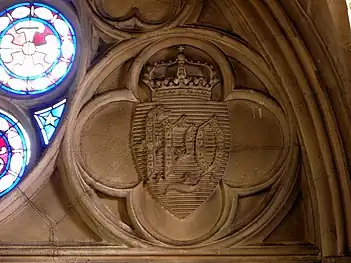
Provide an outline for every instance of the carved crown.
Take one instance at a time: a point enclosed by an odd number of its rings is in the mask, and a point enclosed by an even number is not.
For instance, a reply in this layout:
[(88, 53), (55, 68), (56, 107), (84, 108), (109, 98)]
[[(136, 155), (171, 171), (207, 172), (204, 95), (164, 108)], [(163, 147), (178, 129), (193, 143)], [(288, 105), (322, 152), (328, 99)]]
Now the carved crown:
[(205, 62), (188, 60), (185, 54), (183, 53), (184, 47), (181, 46), (178, 48), (179, 52), (174, 61), (164, 62), (165, 61), (156, 62), (152, 65), (147, 66), (142, 81), (148, 86), (152, 93), (151, 94), (152, 101), (182, 99), (211, 100), (212, 90), (213, 88), (219, 81), (213, 66), (206, 63)]

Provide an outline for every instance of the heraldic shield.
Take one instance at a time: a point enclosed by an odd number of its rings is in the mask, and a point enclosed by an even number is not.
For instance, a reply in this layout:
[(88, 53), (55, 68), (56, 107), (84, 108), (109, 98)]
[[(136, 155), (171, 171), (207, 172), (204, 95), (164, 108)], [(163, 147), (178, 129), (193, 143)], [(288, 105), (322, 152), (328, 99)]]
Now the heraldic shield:
[[(212, 101), (212, 89), (219, 84), (219, 80), (213, 67), (205, 63), (189, 61), (182, 52), (182, 46), (177, 56), (176, 60), (165, 63), (157, 63), (147, 68), (143, 81), (151, 91), (151, 101), (137, 104), (132, 126), (132, 145), (135, 162), (141, 177), (154, 199), (169, 212), (179, 219), (184, 219), (208, 199), (217, 187), (224, 173), (229, 157), (230, 133), (230, 126), (227, 106), (224, 102)], [(167, 72), (173, 72), (173, 76), (167, 76), (161, 75), (165, 68)]]

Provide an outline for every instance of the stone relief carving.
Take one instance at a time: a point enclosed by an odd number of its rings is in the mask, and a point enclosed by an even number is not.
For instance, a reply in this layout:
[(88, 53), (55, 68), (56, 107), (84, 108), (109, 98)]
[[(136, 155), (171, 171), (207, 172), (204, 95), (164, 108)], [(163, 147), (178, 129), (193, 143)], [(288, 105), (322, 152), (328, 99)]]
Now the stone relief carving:
[[(184, 219), (209, 198), (223, 176), (228, 158), (229, 150), (230, 132), (228, 112), (225, 103), (211, 101), (212, 90), (219, 82), (213, 67), (200, 62), (189, 61), (182, 52), (183, 47), (179, 46), (180, 51), (175, 61), (154, 63), (153, 67), (149, 66), (143, 77), (143, 81), (151, 91), (151, 103), (140, 103), (136, 107), (132, 131), (132, 142), (135, 158), (141, 177), (145, 182), (154, 198), (172, 214), (180, 219)], [(190, 76), (189, 67), (200, 73), (205, 72), (204, 76)], [(176, 76), (168, 76), (173, 66)]]
[[(289, 196), (294, 190), (294, 183), (297, 175), (298, 147), (291, 147), (296, 137), (291, 132), (284, 113), (278, 105), (263, 94), (254, 91), (232, 90), (235, 80), (229, 63), (223, 53), (215, 47), (204, 42), (185, 38), (177, 38), (172, 41), (162, 41), (145, 49), (135, 58), (127, 77), (130, 91), (120, 90), (101, 95), (87, 105), (80, 115), (74, 134), (74, 144), (77, 176), (87, 184), (95, 208), (87, 208), (92, 215), (94, 209), (113, 221), (98, 221), (102, 228), (121, 242), (134, 243), (145, 247), (150, 241), (153, 246), (205, 246), (210, 247), (228, 243), (234, 245), (249, 240), (275, 217), (279, 218), (285, 216), (280, 207), (286, 202), (279, 196)], [(111, 212), (95, 195), (95, 191), (116, 198), (123, 198), (129, 220), (123, 220), (118, 212)], [(260, 192), (265, 192), (268, 209), (252, 204), (251, 213), (237, 217), (237, 208), (246, 196), (254, 196)], [(104, 124), (105, 114), (116, 117), (116, 125), (113, 135), (98, 131), (98, 127)], [(115, 147), (122, 147), (122, 151), (99, 146), (112, 141)], [(105, 160), (112, 160), (105, 163), (107, 169), (101, 169), (101, 163)], [(241, 221), (240, 226), (235, 226), (234, 221)], [(245, 228), (254, 222), (256, 226)], [(275, 140), (268, 139), (273, 133)], [(97, 145), (92, 145), (94, 136)], [(97, 139), (97, 133), (102, 140)], [(126, 136), (129, 142), (126, 146)]]

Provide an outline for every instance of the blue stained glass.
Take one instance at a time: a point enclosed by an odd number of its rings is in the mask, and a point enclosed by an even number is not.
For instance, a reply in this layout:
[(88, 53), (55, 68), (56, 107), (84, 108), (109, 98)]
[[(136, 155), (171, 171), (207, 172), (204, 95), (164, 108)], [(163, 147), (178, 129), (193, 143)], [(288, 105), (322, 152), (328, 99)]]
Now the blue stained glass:
[(45, 93), (55, 88), (66, 76), (71, 69), (76, 55), (76, 36), (73, 28), (67, 19), (59, 12), (53, 8), (44, 4), (28, 2), (15, 5), (0, 13), (0, 88), (12, 93), (23, 95), (32, 95)]
[(61, 116), (63, 113), (65, 106), (63, 103), (62, 105), (57, 107), (52, 110), (52, 113), (56, 116)]
[(30, 142), (27, 134), (23, 127), (15, 117), (4, 111), (0, 109), (0, 196), (3, 196), (14, 188), (20, 180), (24, 173), (29, 161), (30, 155)]
[(66, 103), (66, 99), (65, 99), (60, 102), (52, 106), (34, 113), (34, 116), (41, 131), (42, 137), (44, 141), (45, 144), (48, 145), (52, 138), (62, 118)]
[(46, 125), (45, 127), (44, 125), (44, 129), (47, 137), (50, 141), (50, 137), (51, 139), (54, 133), (56, 128), (55, 127), (50, 125)]

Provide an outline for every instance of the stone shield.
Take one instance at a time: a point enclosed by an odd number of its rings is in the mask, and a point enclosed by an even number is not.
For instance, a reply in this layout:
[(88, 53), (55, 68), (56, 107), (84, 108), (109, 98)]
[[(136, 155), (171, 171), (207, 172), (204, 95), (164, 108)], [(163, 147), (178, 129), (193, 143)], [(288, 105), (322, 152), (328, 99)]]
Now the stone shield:
[(218, 185), (224, 173), (228, 161), (230, 140), (230, 129), (227, 105), (223, 102), (182, 99), (182, 100), (153, 103), (141, 103), (136, 106), (132, 127), (132, 145), (134, 157), (139, 174), (153, 198), (158, 202), (169, 212), (178, 219), (184, 219), (208, 199)]

